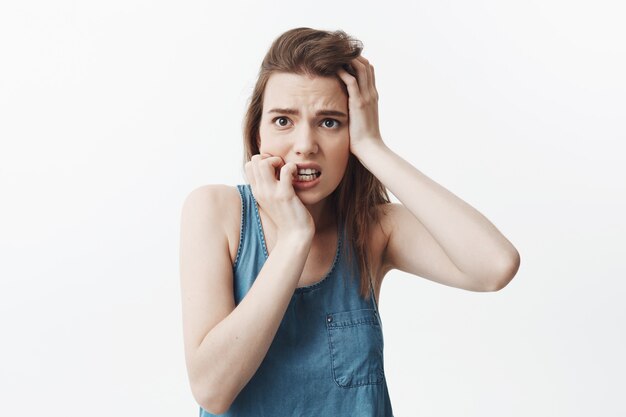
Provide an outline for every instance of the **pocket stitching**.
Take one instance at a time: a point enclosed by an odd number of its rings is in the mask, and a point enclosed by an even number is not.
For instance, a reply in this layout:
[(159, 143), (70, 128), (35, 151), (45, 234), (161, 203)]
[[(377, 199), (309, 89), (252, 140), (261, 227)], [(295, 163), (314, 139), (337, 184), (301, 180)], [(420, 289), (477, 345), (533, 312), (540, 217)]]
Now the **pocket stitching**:
[[(336, 385), (342, 388), (349, 388), (367, 385), (379, 385), (383, 383), (384, 377), (384, 366), (382, 362), (383, 358), (382, 346), (384, 342), (381, 333), (381, 329), (376, 317), (363, 317), (353, 320), (345, 319), (339, 323), (330, 323), (326, 322), (327, 333), (329, 342), (329, 351), (331, 363), (331, 367), (333, 379)], [(351, 383), (343, 385), (338, 381), (335, 363), (335, 357), (338, 356), (336, 342), (334, 345), (331, 330), (336, 330), (345, 329), (351, 327), (361, 326), (364, 325), (371, 325), (376, 335), (377, 350), (381, 356), (380, 360), (380, 364), (375, 375), (371, 374), (366, 375), (367, 380), (365, 382)], [(358, 310), (350, 310), (345, 312), (327, 313), (324, 317), (333, 316), (339, 313), (348, 313), (352, 311), (357, 312), (362, 312), (363, 308)]]

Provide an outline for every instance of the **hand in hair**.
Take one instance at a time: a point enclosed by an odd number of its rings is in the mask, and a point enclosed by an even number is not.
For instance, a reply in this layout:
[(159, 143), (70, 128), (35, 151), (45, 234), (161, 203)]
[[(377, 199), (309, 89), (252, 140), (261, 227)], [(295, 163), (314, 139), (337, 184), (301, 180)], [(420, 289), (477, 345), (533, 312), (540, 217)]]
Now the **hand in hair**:
[(356, 78), (343, 69), (339, 69), (337, 74), (347, 86), (348, 94), (350, 145), (350, 151), (358, 157), (360, 151), (365, 145), (372, 144), (381, 144), (383, 143), (379, 128), (378, 107), (378, 93), (375, 86), (375, 81), (374, 68), (362, 55), (353, 60), (351, 64), (357, 74)]

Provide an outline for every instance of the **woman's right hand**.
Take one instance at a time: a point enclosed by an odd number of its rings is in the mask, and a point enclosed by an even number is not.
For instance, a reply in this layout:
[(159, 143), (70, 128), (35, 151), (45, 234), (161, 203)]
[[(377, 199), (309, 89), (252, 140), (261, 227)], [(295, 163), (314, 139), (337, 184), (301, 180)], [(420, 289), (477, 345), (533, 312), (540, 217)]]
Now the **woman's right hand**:
[[(312, 216), (296, 194), (292, 182), (297, 173), (297, 165), (292, 162), (286, 164), (281, 157), (268, 154), (255, 154), (245, 165), (245, 171), (247, 179), (250, 184), (253, 194), (258, 204), (276, 227), (278, 238), (291, 234), (297, 234), (302, 237), (312, 239), (315, 233), (315, 226)], [(276, 169), (281, 170), (278, 175)]]

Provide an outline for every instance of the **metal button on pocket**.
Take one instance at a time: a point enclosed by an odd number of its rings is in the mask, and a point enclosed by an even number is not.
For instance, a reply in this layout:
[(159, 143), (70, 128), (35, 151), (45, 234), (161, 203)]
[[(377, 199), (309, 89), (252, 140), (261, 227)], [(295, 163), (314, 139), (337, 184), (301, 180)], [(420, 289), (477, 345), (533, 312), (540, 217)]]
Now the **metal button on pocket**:
[(327, 317), (327, 321), (328, 323), (332, 322), (332, 315), (328, 315)]

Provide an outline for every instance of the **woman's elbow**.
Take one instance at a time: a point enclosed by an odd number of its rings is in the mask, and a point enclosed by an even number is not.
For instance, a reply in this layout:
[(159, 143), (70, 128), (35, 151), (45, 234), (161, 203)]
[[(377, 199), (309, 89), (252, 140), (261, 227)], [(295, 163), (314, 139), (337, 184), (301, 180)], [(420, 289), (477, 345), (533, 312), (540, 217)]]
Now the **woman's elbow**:
[(204, 386), (192, 385), (192, 392), (195, 400), (204, 410), (212, 414), (220, 415), (226, 412), (230, 408), (231, 402), (224, 394), (215, 389)]
[(504, 264), (506, 265), (502, 268), (502, 272), (498, 275), (497, 279), (494, 279), (491, 291), (498, 291), (502, 289), (507, 286), (510, 281), (514, 278), (518, 271), (521, 263), (521, 259), (519, 254), (516, 250), (512, 258)]
[(227, 407), (221, 406), (214, 406), (217, 404), (200, 404), (203, 410), (215, 415), (220, 415), (224, 413), (228, 410), (230, 406), (225, 406)]

